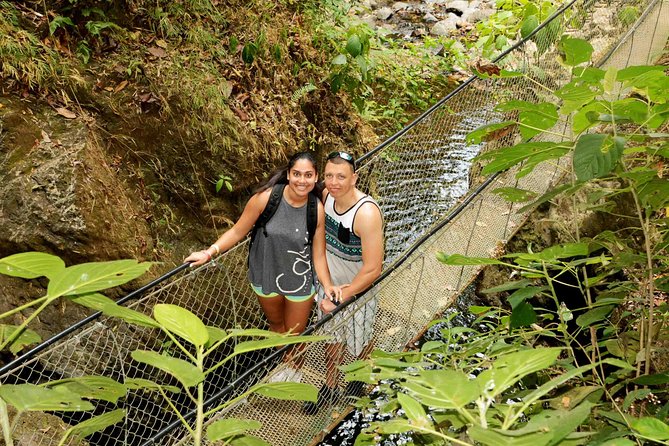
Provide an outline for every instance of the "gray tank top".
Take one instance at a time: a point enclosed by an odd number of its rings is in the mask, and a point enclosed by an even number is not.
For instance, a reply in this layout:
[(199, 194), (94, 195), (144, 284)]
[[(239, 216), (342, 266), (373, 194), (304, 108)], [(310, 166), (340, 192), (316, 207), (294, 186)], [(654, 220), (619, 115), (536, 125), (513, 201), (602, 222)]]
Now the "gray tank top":
[(260, 230), (249, 250), (249, 281), (255, 286), (261, 288), (264, 294), (276, 293), (286, 296), (307, 296), (313, 294), (313, 277), (311, 247), (308, 240), (307, 227), (307, 203), (298, 208), (292, 207), (283, 196), (275, 213), (265, 226), (267, 236)]

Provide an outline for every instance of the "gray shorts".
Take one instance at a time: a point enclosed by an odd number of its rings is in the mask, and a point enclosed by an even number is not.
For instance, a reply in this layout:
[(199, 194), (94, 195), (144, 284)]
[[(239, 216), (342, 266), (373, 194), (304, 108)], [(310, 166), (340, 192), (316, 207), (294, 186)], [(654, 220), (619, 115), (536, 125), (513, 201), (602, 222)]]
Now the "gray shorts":
[[(354, 357), (359, 356), (372, 339), (374, 322), (375, 322), (378, 303), (376, 289), (372, 289), (356, 302), (334, 316), (331, 320), (325, 327), (325, 332), (329, 335), (333, 336), (335, 342), (345, 344), (349, 353)], [(318, 286), (317, 310), (319, 319), (323, 317), (324, 313), (320, 307), (320, 303), (324, 297), (323, 287)]]

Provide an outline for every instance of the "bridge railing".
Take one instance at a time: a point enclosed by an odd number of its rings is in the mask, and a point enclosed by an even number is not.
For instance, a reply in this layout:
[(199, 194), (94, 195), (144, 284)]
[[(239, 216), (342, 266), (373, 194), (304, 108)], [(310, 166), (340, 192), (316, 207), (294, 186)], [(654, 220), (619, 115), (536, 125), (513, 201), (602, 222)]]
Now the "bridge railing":
[[(662, 39), (662, 33), (633, 32), (639, 28), (657, 30), (669, 11), (666, 2), (647, 0), (620, 3), (635, 9), (636, 22), (620, 15), (614, 1), (569, 1), (532, 34), (497, 59), (496, 66), (525, 73), (523, 77), (468, 80), (406, 128), (360, 159), (359, 186), (377, 199), (383, 211), (386, 225), (387, 267), (373, 290), (342, 309), (331, 319), (316, 322), (308, 331), (320, 334), (347, 334), (354, 339), (371, 337), (375, 346), (389, 350), (404, 349), (477, 273), (476, 267), (443, 268), (435, 258), (435, 251), (492, 257), (528, 216), (517, 212), (521, 205), (510, 204), (491, 191), (500, 187), (521, 187), (541, 194), (561, 178), (565, 165), (548, 165), (519, 180), (512, 171), (484, 179), (477, 175), (471, 160), (479, 151), (514, 142), (517, 136), (513, 132), (496, 141), (478, 145), (467, 144), (465, 135), (480, 125), (507, 119), (494, 105), (509, 99), (537, 100), (544, 94), (538, 83), (557, 88), (568, 81), (568, 71), (558, 63), (556, 42), (563, 33), (588, 39), (595, 48), (595, 60), (625, 66), (635, 54), (652, 54), (651, 46)], [(0, 373), (0, 383), (30, 382), (37, 383), (59, 378), (97, 374), (117, 379), (142, 378), (171, 385), (171, 379), (163, 373), (132, 360), (129, 353), (136, 349), (151, 349), (175, 356), (180, 355), (159, 332), (100, 316)], [(179, 275), (127, 305), (148, 315), (156, 303), (171, 303), (183, 306), (199, 316), (208, 325), (229, 328), (267, 327), (255, 296), (248, 285), (246, 263), (248, 247), (247, 240), (209, 264)], [(339, 394), (313, 414), (303, 414), (300, 403), (280, 402), (255, 396), (216, 417), (258, 419), (264, 427), (256, 434), (274, 446), (308, 444), (327, 427), (350, 400)], [(119, 407), (128, 410), (124, 421), (88, 438), (90, 444), (100, 445), (189, 444), (188, 434), (157, 394), (131, 390), (118, 405), (99, 402), (96, 414)], [(210, 400), (231, 399), (259, 381), (270, 379), (284, 367), (268, 352), (245, 355), (205, 382), (205, 393)], [(73, 413), (66, 416), (49, 414), (41, 422), (55, 428), (36, 432), (17, 432), (27, 444), (44, 446), (57, 444), (61, 430), (92, 415)], [(329, 371), (325, 355), (332, 351), (325, 342), (311, 344), (301, 352), (303, 380), (320, 387)], [(344, 350), (336, 362), (345, 363), (353, 359), (355, 353)], [(184, 400), (176, 403), (185, 413), (190, 409)], [(221, 351), (221, 356), (232, 350), (234, 343)]]

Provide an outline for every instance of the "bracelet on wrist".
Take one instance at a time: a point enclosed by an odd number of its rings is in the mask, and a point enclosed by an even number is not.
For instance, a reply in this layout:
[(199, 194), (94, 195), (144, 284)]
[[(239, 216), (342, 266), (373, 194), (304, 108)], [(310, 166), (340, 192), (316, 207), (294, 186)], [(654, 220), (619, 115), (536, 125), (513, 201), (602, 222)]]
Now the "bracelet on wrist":
[(212, 248), (213, 248), (216, 256), (220, 254), (220, 249), (216, 243), (213, 244), (209, 247)]

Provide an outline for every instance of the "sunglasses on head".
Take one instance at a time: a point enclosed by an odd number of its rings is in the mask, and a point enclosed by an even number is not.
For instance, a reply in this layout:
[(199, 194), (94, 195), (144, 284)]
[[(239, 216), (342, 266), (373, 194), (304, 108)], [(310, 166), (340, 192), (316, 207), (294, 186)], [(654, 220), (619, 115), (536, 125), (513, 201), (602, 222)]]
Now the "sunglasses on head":
[(328, 153), (327, 159), (328, 161), (333, 159), (336, 158), (340, 158), (347, 162), (353, 167), (353, 171), (355, 172), (356, 168), (355, 160), (352, 155), (346, 152), (340, 151), (336, 151), (329, 154)]

